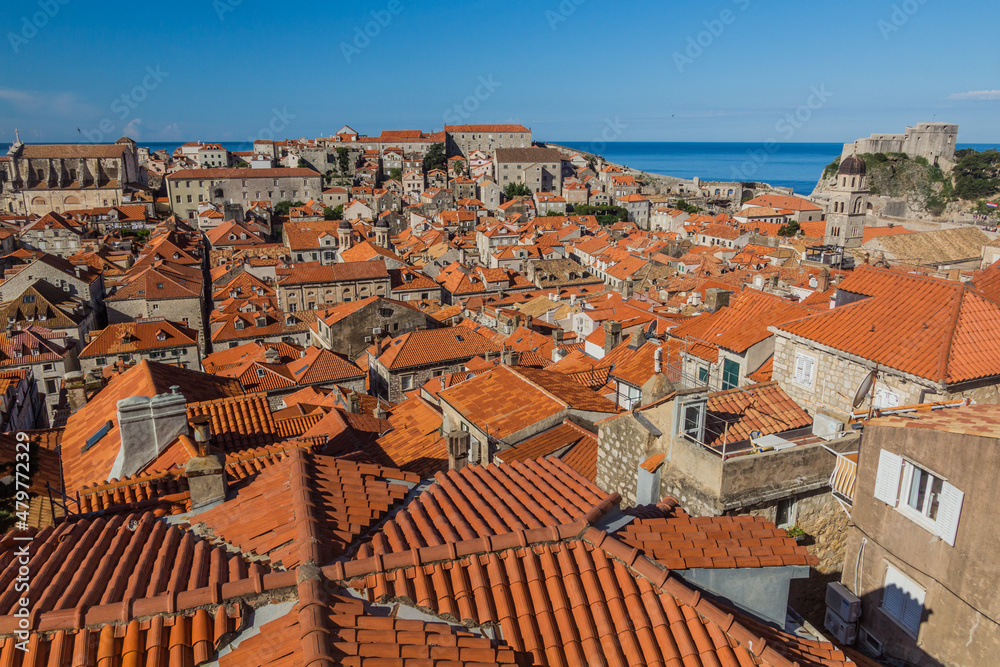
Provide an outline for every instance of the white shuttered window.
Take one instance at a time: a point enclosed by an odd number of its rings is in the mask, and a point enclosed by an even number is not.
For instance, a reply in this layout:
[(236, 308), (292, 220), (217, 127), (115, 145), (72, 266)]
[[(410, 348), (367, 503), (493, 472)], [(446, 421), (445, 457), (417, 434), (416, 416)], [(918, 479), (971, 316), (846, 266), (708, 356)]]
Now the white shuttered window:
[(797, 353), (793, 379), (796, 384), (807, 387), (812, 387), (813, 379), (815, 368), (815, 358), (801, 353)]
[(925, 590), (895, 567), (887, 563), (880, 609), (913, 636), (917, 637), (922, 618), (922, 614), (925, 597)]

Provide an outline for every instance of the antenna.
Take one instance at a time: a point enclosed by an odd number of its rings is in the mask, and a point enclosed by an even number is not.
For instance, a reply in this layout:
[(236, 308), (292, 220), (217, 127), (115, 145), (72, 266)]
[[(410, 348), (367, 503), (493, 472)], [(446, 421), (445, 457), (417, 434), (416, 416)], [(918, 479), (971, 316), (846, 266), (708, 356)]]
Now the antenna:
[(861, 382), (856, 392), (852, 402), (853, 408), (856, 408), (864, 402), (866, 394), (869, 398), (868, 420), (872, 415), (872, 408), (874, 400), (875, 383), (877, 379), (878, 367), (877, 363), (875, 369), (870, 372)]

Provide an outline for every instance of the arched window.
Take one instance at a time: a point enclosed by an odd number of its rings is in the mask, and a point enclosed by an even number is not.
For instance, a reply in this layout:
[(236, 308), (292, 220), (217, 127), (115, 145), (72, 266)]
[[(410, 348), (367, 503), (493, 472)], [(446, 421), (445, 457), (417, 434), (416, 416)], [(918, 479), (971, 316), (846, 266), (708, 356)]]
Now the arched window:
[(76, 205), (80, 205), (80, 199), (74, 196), (69, 196), (65, 198), (64, 203), (67, 206)]
[(31, 202), (33, 206), (39, 206), (39, 205), (43, 206), (47, 204), (47, 201), (42, 197), (34, 197)]
[(861, 198), (857, 198), (855, 202), (853, 212), (855, 214), (859, 214), (861, 211), (862, 202)]

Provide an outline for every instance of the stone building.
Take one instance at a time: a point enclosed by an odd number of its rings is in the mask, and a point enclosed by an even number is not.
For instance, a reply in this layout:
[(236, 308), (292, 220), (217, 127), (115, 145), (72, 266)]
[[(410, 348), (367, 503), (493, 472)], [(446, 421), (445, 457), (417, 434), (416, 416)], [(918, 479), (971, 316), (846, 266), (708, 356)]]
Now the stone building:
[(868, 197), (870, 193), (866, 181), (866, 166), (863, 159), (852, 155), (841, 162), (835, 184), (830, 191), (830, 209), (827, 215), (825, 244), (846, 247), (856, 247), (861, 245), (869, 206)]
[(196, 370), (201, 370), (202, 347), (199, 343), (199, 332), (180, 322), (172, 322), (159, 317), (109, 325), (105, 329), (91, 332), (87, 337), (87, 344), (79, 354), (80, 371), (100, 377), (104, 368), (110, 365), (129, 367), (145, 359)]
[(420, 329), (432, 329), (438, 326), (438, 321), (414, 307), (396, 300), (374, 296), (364, 299), (340, 304), (328, 309), (317, 312), (317, 320), (312, 326), (312, 340), (314, 345), (353, 357), (359, 352), (372, 344), (374, 339), (382, 337), (395, 337)]
[(66, 333), (68, 343), (80, 350), (88, 332), (96, 327), (96, 310), (85, 301), (73, 297), (63, 290), (44, 280), (39, 280), (15, 298), (0, 305), (0, 321), (4, 326), (25, 329), (35, 324), (56, 332)]
[(464, 327), (446, 328), (414, 331), (392, 339), (382, 349), (381, 354), (370, 360), (370, 392), (395, 404), (403, 400), (405, 393), (418, 388), (431, 379), (463, 370), (466, 363), (473, 357), (499, 353), (499, 346), (475, 331)]
[[(856, 451), (857, 436), (851, 431), (827, 442), (813, 434), (813, 421), (801, 408), (792, 408), (787, 396), (774, 382), (713, 393), (697, 390), (683, 390), (600, 423), (596, 481), (601, 488), (621, 494), (623, 505), (643, 505), (665, 496), (675, 497), (695, 516), (713, 516), (739, 514), (761, 515), (781, 527), (799, 526), (816, 540), (810, 551), (820, 559), (817, 568), (823, 572), (839, 571), (843, 558), (842, 530), (848, 519), (826, 486), (838, 458), (828, 450)], [(663, 464), (649, 477), (642, 464), (661, 455)]]
[(532, 134), (530, 129), (518, 124), (472, 124), (470, 125), (445, 125), (446, 149), (447, 154), (452, 156), (457, 155), (469, 158), (472, 152), (477, 150), (491, 153), (499, 149), (513, 149), (528, 148), (532, 146)]
[(288, 311), (321, 309), (343, 302), (363, 299), (373, 296), (387, 297), (391, 289), (390, 278), (384, 262), (379, 260), (324, 265), (317, 263), (305, 263), (292, 266), (277, 282), (278, 299), (282, 310)]
[(1000, 533), (995, 526), (995, 481), (1000, 471), (1000, 407), (992, 404), (912, 412), (902, 417), (884, 417), (866, 423), (860, 447), (842, 579), (843, 585), (862, 600), (857, 642), (889, 663), (926, 667), (992, 664), (1000, 649), (1000, 598), (996, 594), (996, 583), (1000, 576)]
[(513, 148), (497, 149), (494, 155), (495, 171), (498, 185), (504, 189), (511, 183), (523, 183), (533, 192), (549, 192), (561, 195), (562, 187), (562, 162), (561, 153), (556, 149), (532, 147), (528, 148)]
[(20, 234), (21, 247), (31, 250), (37, 250), (65, 258), (80, 252), (86, 228), (83, 224), (75, 220), (65, 218), (56, 212), (50, 212), (23, 228)]
[(135, 266), (124, 284), (120, 285), (105, 301), (109, 323), (114, 324), (150, 318), (160, 318), (183, 323), (198, 332), (200, 345), (205, 349), (205, 296), (201, 269), (164, 260), (158, 260), (144, 267)]
[(182, 218), (192, 220), (197, 216), (199, 203), (210, 202), (221, 206), (229, 202), (241, 203), (244, 208), (249, 208), (251, 202), (266, 202), (272, 207), (282, 201), (312, 200), (321, 201), (323, 197), (323, 178), (320, 173), (308, 168), (236, 168), (186, 169), (167, 175), (166, 179), (168, 196), (172, 212)]
[(11, 330), (0, 333), (0, 370), (27, 368), (31, 370), (37, 392), (45, 406), (43, 426), (59, 426), (65, 419), (65, 393), (63, 389), (63, 378), (68, 373), (79, 369), (76, 345), (69, 342), (65, 331), (55, 332), (37, 325), (32, 325), (24, 329)]
[(873, 134), (867, 138), (862, 138), (844, 145), (842, 160), (854, 155), (868, 153), (905, 153), (911, 157), (923, 157), (933, 164), (939, 164), (946, 169), (953, 165), (958, 133), (958, 124), (935, 123), (919, 123), (915, 126), (907, 127), (904, 134)]
[(125, 136), (113, 144), (23, 144), (18, 137), (8, 152), (8, 160), (0, 161), (0, 205), (8, 213), (44, 215), (52, 211), (59, 212), (76, 209), (117, 206), (122, 203), (126, 192), (132, 189), (144, 188), (146, 183), (145, 171), (140, 169), (135, 142)]
[(71, 264), (64, 259), (48, 254), (44, 254), (28, 262), (22, 267), (18, 267), (16, 271), (8, 270), (5, 274), (5, 279), (0, 285), (0, 301), (7, 302), (16, 298), (40, 280), (47, 282), (98, 311), (103, 312), (104, 283), (102, 273), (89, 267)]
[(774, 335), (773, 377), (794, 401), (814, 415), (821, 414), (838, 423), (850, 421), (853, 399), (867, 376), (877, 369), (877, 379), (860, 407), (886, 408), (965, 397), (988, 403), (999, 403), (1000, 353), (993, 346), (977, 343), (977, 332), (991, 331), (1000, 325), (1000, 303), (987, 298), (971, 284), (862, 266), (838, 284), (833, 301), (835, 308), (772, 328)]

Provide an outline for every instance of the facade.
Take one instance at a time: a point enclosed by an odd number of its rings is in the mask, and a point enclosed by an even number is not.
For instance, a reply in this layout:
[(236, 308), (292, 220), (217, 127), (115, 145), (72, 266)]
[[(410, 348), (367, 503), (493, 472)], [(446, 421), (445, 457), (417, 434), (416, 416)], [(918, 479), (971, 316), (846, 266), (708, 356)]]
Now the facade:
[(287, 275), (279, 279), (277, 285), (279, 303), (283, 311), (310, 310), (322, 309), (344, 302), (360, 300), (373, 296), (388, 297), (391, 289), (390, 279), (385, 263), (379, 260), (356, 262), (347, 262), (330, 265), (307, 263), (292, 266)]
[(181, 170), (168, 175), (166, 179), (168, 196), (172, 212), (182, 218), (192, 220), (196, 219), (199, 203), (209, 202), (220, 206), (228, 202), (235, 202), (248, 209), (251, 202), (266, 202), (272, 207), (282, 201), (307, 201), (312, 199), (320, 202), (323, 198), (323, 176), (312, 169), (295, 167), (291, 168), (259, 169), (247, 167), (243, 168), (221, 168)]
[(533, 148), (513, 148), (497, 149), (494, 154), (494, 160), (497, 183), (502, 189), (511, 183), (523, 183), (534, 193), (541, 192), (562, 193), (562, 162), (561, 153), (556, 149), (531, 147)]
[(0, 334), (0, 370), (29, 369), (35, 383), (35, 389), (45, 407), (41, 426), (59, 426), (66, 416), (61, 410), (65, 404), (65, 392), (63, 386), (63, 378), (69, 372), (79, 369), (76, 346), (68, 343), (65, 332), (55, 332), (36, 325), (24, 329), (5, 331)]
[(889, 417), (874, 420), (865, 425), (859, 454), (842, 581), (843, 585), (861, 599), (858, 644), (881, 652), (881, 659), (920, 667), (991, 664), (1000, 649), (1000, 599), (995, 594), (1000, 568), (996, 555), (1000, 549), (1000, 533), (995, 528), (995, 480), (1000, 471), (1000, 407), (992, 404), (913, 412), (911, 418)]
[(312, 334), (313, 344), (353, 358), (359, 352), (372, 344), (374, 339), (387, 336), (399, 336), (420, 329), (436, 328), (438, 324), (436, 320), (415, 308), (397, 300), (374, 296), (366, 299), (343, 303), (323, 311), (318, 311)]
[(473, 151), (481, 151), (489, 154), (498, 149), (530, 148), (532, 144), (532, 134), (530, 129), (521, 125), (513, 124), (488, 125), (484, 124), (473, 125), (445, 125), (446, 151), (448, 155), (460, 155), (469, 159)]
[(851, 156), (841, 162), (835, 184), (830, 191), (830, 211), (827, 216), (825, 243), (829, 245), (848, 247), (859, 247), (863, 241), (865, 221), (867, 217), (869, 192), (866, 181), (866, 166), (862, 158)]
[(140, 169), (135, 142), (124, 136), (113, 144), (23, 144), (18, 138), (8, 151), (9, 161), (0, 162), (0, 204), (5, 211), (11, 213), (44, 215), (52, 211), (63, 212), (76, 209), (117, 206), (122, 203), (128, 186), (145, 187), (145, 173)]
[(31, 250), (36, 250), (49, 253), (56, 256), (65, 258), (77, 253), (81, 250), (85, 229), (83, 225), (74, 220), (69, 220), (57, 213), (49, 212), (38, 220), (30, 224), (21, 231), (20, 236), (21, 247)]
[(904, 134), (875, 134), (844, 145), (842, 160), (854, 155), (869, 153), (905, 153), (911, 157), (923, 157), (933, 164), (940, 164), (944, 169), (954, 162), (958, 133), (958, 124), (936, 123), (919, 123), (915, 126), (905, 128)]

